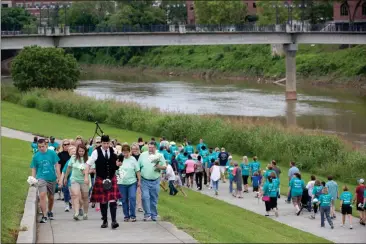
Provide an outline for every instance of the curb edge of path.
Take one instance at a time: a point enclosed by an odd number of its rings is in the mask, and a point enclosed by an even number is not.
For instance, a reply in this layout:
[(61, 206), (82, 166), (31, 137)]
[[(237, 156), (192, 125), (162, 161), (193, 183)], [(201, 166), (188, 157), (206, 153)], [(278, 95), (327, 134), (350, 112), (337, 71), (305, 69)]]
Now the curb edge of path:
[(16, 243), (36, 243), (37, 225), (36, 226), (37, 208), (37, 192), (35, 187), (29, 187), (28, 194), (25, 203), (24, 211), (23, 216), (20, 223), (19, 230), (18, 238)]

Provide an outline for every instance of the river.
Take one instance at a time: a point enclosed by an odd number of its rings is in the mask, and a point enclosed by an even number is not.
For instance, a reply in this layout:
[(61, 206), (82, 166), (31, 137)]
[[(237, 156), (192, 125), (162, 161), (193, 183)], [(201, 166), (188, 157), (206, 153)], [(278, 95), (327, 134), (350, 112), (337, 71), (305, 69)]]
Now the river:
[(171, 77), (161, 77), (141, 75), (119, 75), (108, 73), (89, 74), (84, 74), (76, 91), (80, 94), (95, 97), (99, 99), (113, 98), (120, 101), (133, 101), (148, 107), (156, 107), (166, 111), (170, 111), (195, 114), (216, 114), (220, 116), (253, 117), (265, 117), (280, 121), (286, 126), (295, 125), (308, 129), (318, 129), (328, 133), (337, 134), (366, 150), (366, 98), (358, 95), (356, 91), (302, 86), (298, 87), (298, 100), (294, 102), (285, 102), (284, 87), (268, 84), (258, 84), (254, 82), (235, 82), (226, 80), (210, 81), (195, 80), (191, 78)]

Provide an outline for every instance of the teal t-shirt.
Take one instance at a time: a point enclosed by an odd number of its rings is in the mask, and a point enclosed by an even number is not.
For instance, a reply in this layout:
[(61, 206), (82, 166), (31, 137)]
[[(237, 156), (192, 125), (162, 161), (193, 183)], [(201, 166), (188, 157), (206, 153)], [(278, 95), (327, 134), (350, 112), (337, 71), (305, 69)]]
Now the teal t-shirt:
[(199, 143), (198, 145), (197, 143), (196, 150), (199, 152), (201, 152), (201, 147), (204, 146), (206, 147), (206, 151), (207, 149), (207, 145), (204, 143)]
[(193, 154), (194, 152), (194, 150), (193, 146), (189, 145), (188, 144), (185, 148), (185, 152), (187, 152), (189, 154)]
[(184, 170), (185, 166), (185, 164), (184, 164), (188, 159), (189, 158), (183, 155), (185, 154), (181, 153), (180, 153), (177, 158), (178, 164), (178, 170)]
[(59, 147), (59, 143), (57, 143), (56, 141), (53, 143), (49, 142), (48, 146), (51, 147), (51, 146), (55, 148), (55, 150)]
[(268, 178), (272, 172), (274, 172), (277, 178), (277, 175), (275, 171), (273, 170), (266, 170), (265, 174), (264, 172), (264, 177), (267, 182), (268, 180)]
[(203, 165), (209, 161), (209, 152), (206, 148), (206, 150), (201, 150), (199, 153), (202, 158), (203, 162)]
[(242, 171), (242, 175), (245, 176), (249, 176), (250, 171), (250, 167), (249, 164), (241, 163), (240, 168), (241, 166)]
[(120, 166), (117, 172), (117, 183), (123, 185), (129, 185), (133, 184), (138, 181), (137, 180), (136, 173), (140, 171), (140, 167), (136, 159), (132, 156), (128, 157), (130, 158), (124, 158), (122, 166)]
[(322, 195), (321, 195), (319, 199), (320, 205), (322, 207), (327, 207), (331, 206), (331, 202), (333, 198), (332, 197), (330, 194), (324, 194)]
[(31, 168), (35, 168), (36, 170), (36, 179), (42, 179), (46, 181), (55, 181), (57, 177), (56, 174), (55, 166), (58, 162), (60, 160), (55, 151), (51, 150), (48, 150), (44, 153), (43, 153), (39, 151), (34, 154), (30, 167)]
[[(70, 162), (70, 158), (66, 163), (62, 170), (62, 171), (64, 174), (65, 175)], [(71, 186), (71, 182), (70, 180), (72, 173), (72, 171), (70, 171), (68, 178), (67, 184), (69, 188)]]
[(302, 196), (303, 192), (304, 187), (305, 189), (305, 185), (304, 181), (297, 178), (292, 178), (289, 184), (289, 185), (291, 188), (291, 196), (296, 197), (298, 196)]
[(33, 142), (31, 145), (32, 151), (34, 155), (38, 150), (38, 144)]
[(352, 201), (353, 196), (352, 193), (351, 193), (347, 191), (346, 191), (342, 193), (340, 197), (340, 200), (344, 201), (343, 202), (343, 204), (348, 205), (350, 205)]
[(93, 151), (94, 151), (94, 145), (93, 145), (89, 147), (88, 150), (88, 156), (90, 157), (91, 156)]
[(178, 152), (178, 147), (175, 145), (171, 145), (170, 148), (171, 155), (176, 155), (177, 150)]
[(312, 194), (317, 198), (321, 197), (319, 196), (323, 194), (322, 192), (323, 186), (314, 186), (312, 193)]
[(278, 181), (272, 181), (272, 183), (271, 184), (268, 180), (264, 185), (263, 188), (264, 196), (275, 197), (277, 197), (278, 193)]
[(260, 167), (260, 162), (256, 161), (257, 162), (252, 162), (248, 165), (250, 165), (251, 173), (253, 176), (254, 174), (254, 173), (259, 171)]
[(229, 166), (227, 170), (229, 176), (229, 180), (233, 180), (234, 178), (233, 172), (234, 168), (234, 166)]

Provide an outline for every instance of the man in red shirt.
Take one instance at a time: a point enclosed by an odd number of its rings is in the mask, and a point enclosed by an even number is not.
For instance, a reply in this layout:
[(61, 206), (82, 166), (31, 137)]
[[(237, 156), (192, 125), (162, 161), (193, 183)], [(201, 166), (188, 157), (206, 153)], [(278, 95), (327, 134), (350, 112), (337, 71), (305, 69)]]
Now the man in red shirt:
[(366, 221), (366, 213), (363, 207), (364, 197), (365, 186), (364, 183), (364, 179), (360, 179), (359, 181), (359, 185), (356, 187), (356, 191), (355, 198), (353, 201), (353, 203), (357, 202), (356, 206), (358, 211), (359, 211), (360, 217), (360, 223), (361, 225), (365, 225)]

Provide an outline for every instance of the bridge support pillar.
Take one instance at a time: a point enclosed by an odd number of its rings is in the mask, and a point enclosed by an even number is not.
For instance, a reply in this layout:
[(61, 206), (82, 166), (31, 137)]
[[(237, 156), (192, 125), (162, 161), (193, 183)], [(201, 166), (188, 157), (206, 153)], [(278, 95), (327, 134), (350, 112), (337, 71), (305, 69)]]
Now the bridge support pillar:
[(286, 55), (286, 100), (297, 100), (296, 85), (296, 53), (298, 48), (297, 44), (286, 44), (285, 43), (284, 48)]

